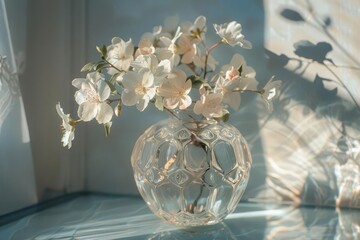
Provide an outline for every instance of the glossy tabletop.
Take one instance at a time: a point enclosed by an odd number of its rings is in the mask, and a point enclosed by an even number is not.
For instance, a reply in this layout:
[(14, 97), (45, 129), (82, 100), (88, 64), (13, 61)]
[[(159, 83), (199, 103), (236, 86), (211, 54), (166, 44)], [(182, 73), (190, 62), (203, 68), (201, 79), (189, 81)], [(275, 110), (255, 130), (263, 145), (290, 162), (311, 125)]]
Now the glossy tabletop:
[(19, 219), (0, 226), (0, 239), (123, 239), (249, 239), (360, 239), (360, 210), (352, 209), (342, 209), (303, 207), (297, 208), (287, 205), (279, 205), (252, 203), (240, 203), (233, 214), (228, 216), (223, 223), (211, 226), (192, 228), (182, 228), (167, 224), (151, 213), (142, 199), (137, 197), (124, 197), (95, 194), (79, 195), (61, 203), (43, 210), (34, 212)]

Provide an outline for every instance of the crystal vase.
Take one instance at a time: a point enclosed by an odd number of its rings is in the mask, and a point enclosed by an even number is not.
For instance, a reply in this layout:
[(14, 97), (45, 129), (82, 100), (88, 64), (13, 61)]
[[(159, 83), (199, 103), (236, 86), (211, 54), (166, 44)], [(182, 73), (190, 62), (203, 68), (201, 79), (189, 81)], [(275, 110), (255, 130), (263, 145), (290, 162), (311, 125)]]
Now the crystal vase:
[(234, 126), (213, 120), (196, 120), (192, 118), (182, 119), (174, 117), (157, 123), (148, 128), (137, 140), (132, 153), (131, 161), (138, 190), (149, 207), (157, 216), (173, 224), (181, 226), (195, 226), (216, 224), (234, 210), (245, 190), (249, 177), (252, 160), (246, 140)]

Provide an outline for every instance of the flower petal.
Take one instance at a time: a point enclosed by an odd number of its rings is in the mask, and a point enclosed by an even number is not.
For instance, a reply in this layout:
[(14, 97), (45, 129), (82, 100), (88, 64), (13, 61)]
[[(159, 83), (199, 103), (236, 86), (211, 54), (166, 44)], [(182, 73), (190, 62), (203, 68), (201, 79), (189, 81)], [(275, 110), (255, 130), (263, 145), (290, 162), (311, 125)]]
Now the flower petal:
[(58, 114), (61, 118), (65, 118), (63, 117), (67, 115), (65, 114), (64, 114), (63, 110), (60, 105), (60, 103), (59, 101), (56, 105), (56, 109)]
[(194, 51), (190, 51), (186, 52), (183, 56), (182, 55), (181, 62), (185, 64), (189, 64), (193, 61), (195, 54), (194, 56)]
[(122, 82), (126, 90), (127, 89), (134, 89), (142, 79), (139, 73), (135, 72), (129, 72), (124, 75)]
[(97, 107), (97, 103), (89, 102), (85, 102), (81, 104), (78, 109), (78, 114), (79, 118), (83, 120), (84, 121), (91, 121), (96, 116), (98, 111)]
[(96, 118), (99, 124), (104, 124), (110, 122), (112, 118), (113, 114), (113, 109), (106, 103), (101, 103), (99, 104), (98, 105), (98, 112)]
[(242, 41), (243, 44), (242, 47), (248, 49), (252, 49), (252, 45), (251, 42), (248, 41), (244, 39)]
[(136, 104), (138, 100), (138, 97), (134, 91), (130, 91), (124, 90), (121, 97), (122, 101), (123, 104), (127, 106), (132, 106)]
[(74, 132), (72, 131), (66, 131), (63, 135), (61, 141), (62, 143), (63, 141), (63, 147), (68, 146), (68, 149), (70, 149), (72, 145), (72, 141), (74, 138)]
[(147, 106), (149, 101), (148, 98), (142, 98), (141, 100), (140, 98), (136, 106), (139, 111), (143, 111)]
[(249, 90), (256, 91), (257, 89), (258, 82), (257, 81), (255, 78), (241, 78), (240, 80), (239, 89), (242, 90)]
[(181, 102), (179, 108), (180, 109), (182, 110), (187, 108), (187, 107), (191, 105), (192, 101), (190, 96), (186, 95), (187, 96), (182, 97)]
[(79, 105), (87, 101), (86, 94), (84, 91), (85, 90), (80, 90), (76, 92), (74, 96), (75, 96), (75, 100)]
[(77, 88), (80, 89), (81, 89), (82, 84), (86, 82), (87, 80), (84, 78), (76, 78), (72, 81), (72, 85)]
[(97, 84), (99, 100), (102, 102), (108, 99), (110, 95), (111, 91), (110, 87), (108, 85), (105, 81), (101, 80), (103, 81), (98, 81)]
[(131, 37), (125, 44), (125, 54), (128, 56), (133, 54), (134, 50), (134, 46), (132, 42), (132, 41)]
[(171, 97), (169, 98), (165, 98), (163, 101), (165, 107), (169, 109), (174, 109), (178, 106), (179, 102), (178, 100), (180, 100), (176, 97)]
[(91, 72), (87, 74), (86, 79), (88, 80), (94, 84), (95, 84), (100, 80), (104, 80), (104, 76), (101, 74), (97, 72)]
[(235, 54), (234, 54), (230, 62), (230, 65), (234, 67), (236, 69), (238, 69), (244, 64), (245, 60), (243, 56), (237, 53)]
[(195, 104), (193, 109), (194, 113), (200, 115), (203, 111), (203, 104), (199, 99)]

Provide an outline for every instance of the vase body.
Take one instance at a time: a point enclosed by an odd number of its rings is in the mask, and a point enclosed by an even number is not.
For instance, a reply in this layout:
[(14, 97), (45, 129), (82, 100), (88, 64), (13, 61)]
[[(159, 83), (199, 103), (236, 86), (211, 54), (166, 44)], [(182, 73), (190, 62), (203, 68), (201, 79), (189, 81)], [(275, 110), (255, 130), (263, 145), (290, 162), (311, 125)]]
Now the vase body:
[(210, 120), (196, 121), (190, 119), (182, 120), (171, 118), (152, 125), (138, 139), (134, 147), (131, 159), (135, 180), (139, 191), (149, 207), (156, 215), (171, 223), (181, 226), (195, 226), (216, 224), (235, 209), (247, 185), (252, 161), (250, 152), (246, 141), (237, 129), (231, 125)]

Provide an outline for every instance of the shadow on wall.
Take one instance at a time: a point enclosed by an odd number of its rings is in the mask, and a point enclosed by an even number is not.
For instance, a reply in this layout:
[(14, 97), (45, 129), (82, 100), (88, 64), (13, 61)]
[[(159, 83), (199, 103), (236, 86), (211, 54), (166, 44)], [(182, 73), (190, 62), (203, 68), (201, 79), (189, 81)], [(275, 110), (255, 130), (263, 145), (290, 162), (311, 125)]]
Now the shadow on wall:
[[(331, 27), (338, 19), (334, 19), (328, 16), (321, 17), (315, 10), (308, 0), (304, 6), (294, 6), (298, 9), (302, 9), (302, 13), (292, 8), (281, 6), (280, 14), (282, 21), (287, 22), (294, 31), (298, 31), (300, 22), (302, 28), (309, 28), (312, 33), (319, 37), (319, 41), (313, 42), (306, 39), (299, 39), (289, 45), (287, 49), (294, 48), (292, 53), (276, 50), (264, 49), (268, 60), (268, 68), (278, 78), (283, 80), (282, 92), (277, 103), (274, 103), (274, 112), (268, 117), (264, 116), (260, 118), (260, 133), (249, 137), (251, 146), (257, 138), (261, 138), (264, 145), (264, 151), (266, 172), (266, 182), (264, 186), (252, 190), (248, 195), (251, 201), (288, 201), (296, 204), (325, 205), (341, 207), (360, 207), (360, 110), (359, 82), (360, 64), (356, 57), (339, 42), (332, 33)], [(330, 56), (335, 53), (339, 60)]]

